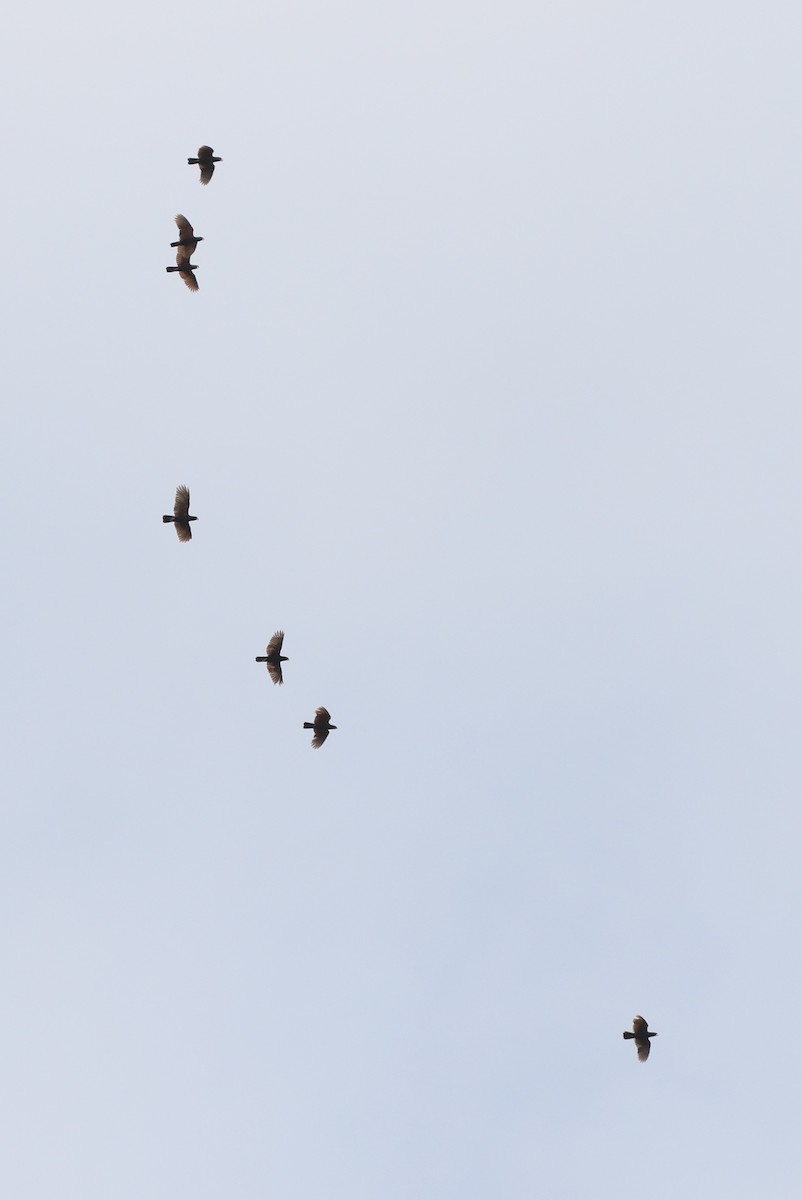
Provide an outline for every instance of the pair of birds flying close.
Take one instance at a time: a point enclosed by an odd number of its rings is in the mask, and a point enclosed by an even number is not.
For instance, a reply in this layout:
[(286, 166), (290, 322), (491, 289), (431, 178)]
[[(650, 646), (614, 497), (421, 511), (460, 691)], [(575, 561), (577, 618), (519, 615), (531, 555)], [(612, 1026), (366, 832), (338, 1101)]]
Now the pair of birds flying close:
[[(255, 658), (255, 662), (264, 662), (274, 685), (283, 685), (282, 662), (290, 660), (280, 653), (283, 647), (284, 632), (280, 630), (275, 632), (266, 647), (266, 654)], [(327, 738), (330, 731), (337, 728), (331, 721), (330, 714), (326, 708), (318, 707), (315, 713), (315, 718), (313, 722), (304, 722), (304, 729), (313, 729), (314, 733), (312, 747), (316, 749), (321, 747)]]
[(201, 236), (195, 236), (193, 227), (183, 214), (179, 214), (174, 218), (180, 234), (179, 239), (171, 244), (171, 248), (176, 248), (176, 265), (167, 267), (166, 272), (177, 272), (191, 292), (196, 292), (200, 289), (193, 271), (198, 269), (197, 264), (191, 264), (191, 256), (195, 251), (199, 242), (205, 239)]
[(650, 1052), (650, 1039), (658, 1035), (654, 1032), (649, 1032), (647, 1022), (640, 1014), (633, 1018), (633, 1031), (625, 1031), (622, 1036), (626, 1040), (635, 1040), (638, 1058), (643, 1063), (648, 1059)]

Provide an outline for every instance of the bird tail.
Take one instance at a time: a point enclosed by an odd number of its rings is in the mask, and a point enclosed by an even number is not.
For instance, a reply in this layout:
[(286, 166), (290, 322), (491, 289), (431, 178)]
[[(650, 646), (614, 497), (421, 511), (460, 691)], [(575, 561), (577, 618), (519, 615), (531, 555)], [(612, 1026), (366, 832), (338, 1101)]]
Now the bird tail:
[(172, 515), (163, 515), (162, 519), (164, 524), (165, 523), (175, 522), (175, 517)]
[(263, 656), (257, 656), (255, 659), (256, 662), (265, 662), (269, 661), (267, 657)]
[(189, 165), (194, 165), (199, 164), (200, 160), (196, 157), (194, 158), (188, 158), (188, 161), (187, 159)]
[(304, 726), (303, 724), (304, 729), (314, 729), (314, 723), (304, 722)]
[(165, 268), (167, 272), (175, 272), (181, 269), (177, 266), (169, 266)]
[(623, 1032), (623, 1039), (635, 1039), (635, 1033), (628, 1031)]

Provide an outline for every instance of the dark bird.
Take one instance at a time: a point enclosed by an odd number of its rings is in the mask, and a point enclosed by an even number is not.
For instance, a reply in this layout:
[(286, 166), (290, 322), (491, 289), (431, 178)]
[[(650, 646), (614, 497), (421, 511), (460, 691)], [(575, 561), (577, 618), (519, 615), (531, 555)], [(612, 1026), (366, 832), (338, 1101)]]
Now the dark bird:
[(190, 263), (190, 253), (184, 247), (179, 245), (176, 254), (176, 266), (169, 266), (165, 269), (168, 273), (173, 272), (178, 272), (181, 278), (189, 289), (193, 292), (198, 292), (199, 286), (193, 272), (198, 269), (198, 265)]
[(263, 662), (267, 664), (267, 670), (274, 684), (283, 684), (283, 675), (281, 663), (289, 659), (280, 653), (283, 645), (284, 631), (278, 630), (272, 637), (266, 647), (266, 656), (257, 656), (255, 662)]
[(330, 714), (325, 707), (317, 707), (315, 715), (315, 719), (313, 723), (304, 722), (304, 729), (314, 729), (314, 736), (311, 744), (313, 748), (320, 748), (327, 738), (330, 731), (338, 728), (330, 723)]
[(200, 183), (206, 186), (210, 181), (214, 172), (214, 164), (223, 160), (213, 155), (213, 149), (205, 145), (198, 148), (198, 157), (192, 157), (188, 158), (188, 164), (192, 165), (196, 164), (200, 166)]
[(178, 241), (171, 243), (172, 248), (183, 248), (187, 259), (194, 253), (199, 242), (205, 239), (201, 236), (196, 237), (192, 226), (184, 215), (178, 214), (175, 218), (175, 222), (179, 230), (180, 236)]
[(185, 485), (181, 485), (176, 489), (176, 494), (173, 515), (163, 515), (163, 523), (174, 522), (179, 542), (191, 542), (192, 535), (189, 523), (198, 519), (197, 516), (189, 516), (190, 494), (189, 490)]
[(650, 1043), (649, 1039), (658, 1036), (657, 1033), (649, 1032), (647, 1022), (642, 1016), (638, 1015), (633, 1018), (633, 1032), (625, 1031), (623, 1034), (624, 1039), (635, 1039), (638, 1058), (642, 1063), (648, 1059), (650, 1051)]

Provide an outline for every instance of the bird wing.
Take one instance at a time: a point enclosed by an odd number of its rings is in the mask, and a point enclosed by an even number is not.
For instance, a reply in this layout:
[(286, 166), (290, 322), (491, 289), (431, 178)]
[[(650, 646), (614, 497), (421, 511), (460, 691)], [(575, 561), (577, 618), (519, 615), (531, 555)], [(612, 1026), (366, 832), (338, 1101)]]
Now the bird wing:
[(175, 520), (175, 528), (179, 541), (183, 542), (187, 542), (191, 541), (192, 537), (191, 527), (189, 523), (185, 521)]
[(636, 1038), (641, 1039), (645, 1038), (648, 1032), (648, 1024), (642, 1016), (639, 1015), (633, 1018), (633, 1032)]
[(175, 217), (175, 222), (178, 228), (182, 238), (191, 239), (193, 236), (194, 231), (192, 226), (183, 214), (177, 214)]
[(207, 145), (202, 145), (198, 150), (198, 157), (199, 163), (204, 164), (210, 162), (213, 157), (213, 149)]
[(283, 631), (276, 631), (270, 640), (266, 648), (266, 652), (268, 656), (278, 655), (280, 653), (283, 643), (284, 635)]
[(643, 1039), (636, 1039), (637, 1054), (639, 1061), (644, 1062), (648, 1059), (650, 1052), (650, 1048), (651, 1044), (648, 1038)]
[(200, 182), (204, 185), (208, 184), (211, 179), (214, 172), (214, 164), (210, 161), (201, 163), (200, 178)]
[(199, 292), (199, 286), (193, 271), (188, 264), (184, 264), (182, 268), (179, 272), (181, 278), (190, 291), (195, 292)]
[(329, 735), (328, 729), (316, 729), (312, 742), (312, 747), (316, 749), (321, 747)]
[(283, 674), (280, 662), (272, 662), (268, 661), (266, 664), (267, 670), (274, 684), (283, 685)]
[(326, 723), (327, 725), (330, 721), (330, 714), (325, 707), (319, 707), (316, 709), (315, 720), (315, 727), (317, 728), (318, 724)]
[(190, 493), (186, 485), (180, 485), (176, 491), (174, 507), (174, 512), (175, 520), (187, 523), (190, 503)]

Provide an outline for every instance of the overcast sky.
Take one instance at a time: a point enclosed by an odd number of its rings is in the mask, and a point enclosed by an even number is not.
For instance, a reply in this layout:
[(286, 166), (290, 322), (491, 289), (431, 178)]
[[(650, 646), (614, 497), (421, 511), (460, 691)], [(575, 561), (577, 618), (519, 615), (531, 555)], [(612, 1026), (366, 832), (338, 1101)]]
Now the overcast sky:
[[(104, 3), (19, 5), (4, 26), (2, 563), (3, 769), (0, 835), (0, 1191), (11, 1200), (661, 1200), (798, 1196), (802, 1046), (794, 1028), (802, 1001), (800, 835), (802, 636), (800, 12), (797, 3), (394, 0), (169, 6), (144, 0), (124, 11)], [(180, 211), (201, 235), (197, 296), (166, 271)], [(198, 522), (190, 546), (160, 521), (184, 482)], [(638, 1012), (660, 1033), (645, 1066), (620, 1035)], [(280, 627), (288, 660), (281, 689), (254, 660)], [(302, 724), (322, 704), (339, 728), (317, 752)], [(204, 142), (223, 158), (207, 188), (186, 160)]]

